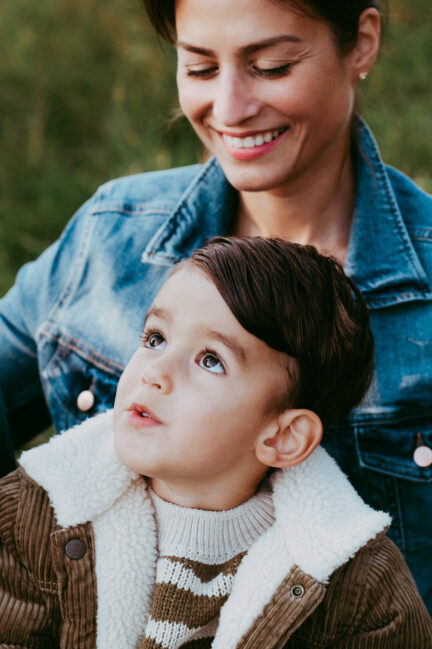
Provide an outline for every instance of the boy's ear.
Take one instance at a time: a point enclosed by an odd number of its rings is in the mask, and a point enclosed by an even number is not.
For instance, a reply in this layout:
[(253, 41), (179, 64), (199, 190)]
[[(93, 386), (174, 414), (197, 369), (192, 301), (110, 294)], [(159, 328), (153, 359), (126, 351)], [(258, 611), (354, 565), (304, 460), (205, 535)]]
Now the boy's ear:
[(278, 468), (283, 468), (299, 464), (305, 460), (319, 444), (322, 437), (323, 427), (320, 418), (312, 411), (305, 409), (289, 409), (280, 414), (277, 419), (275, 426), (266, 430), (258, 440), (255, 449), (257, 459), (266, 466)]

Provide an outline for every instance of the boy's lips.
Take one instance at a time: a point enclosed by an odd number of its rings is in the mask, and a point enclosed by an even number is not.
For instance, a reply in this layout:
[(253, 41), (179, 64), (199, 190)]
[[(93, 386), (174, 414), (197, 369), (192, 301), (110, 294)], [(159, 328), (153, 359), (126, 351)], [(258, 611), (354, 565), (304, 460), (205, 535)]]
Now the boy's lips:
[(139, 428), (144, 428), (154, 426), (162, 425), (162, 423), (154, 413), (150, 409), (143, 405), (137, 403), (133, 403), (127, 410), (127, 416), (128, 420), (134, 427)]

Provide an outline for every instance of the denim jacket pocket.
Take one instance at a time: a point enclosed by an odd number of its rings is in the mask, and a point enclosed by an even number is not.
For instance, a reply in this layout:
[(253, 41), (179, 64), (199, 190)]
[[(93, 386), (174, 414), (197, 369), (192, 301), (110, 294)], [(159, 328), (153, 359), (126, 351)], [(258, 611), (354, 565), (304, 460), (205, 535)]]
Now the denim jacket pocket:
[(361, 472), (357, 487), (367, 502), (377, 509), (382, 509), (390, 513), (392, 520), (389, 535), (402, 551), (412, 572), (417, 576), (417, 583), (424, 597), (430, 592), (432, 569), (430, 558), (432, 554), (432, 519), (431, 514), (432, 492), (432, 466), (426, 467), (418, 466), (414, 460), (414, 453), (418, 444), (432, 448), (432, 415), (419, 417), (385, 420), (356, 424), (355, 429), (355, 440)]
[[(45, 341), (44, 348), (44, 355), (49, 356), (42, 375), (44, 391), (56, 430), (62, 431), (82, 422), (89, 417), (113, 407), (118, 381), (121, 374), (122, 368), (108, 359), (102, 357), (90, 349), (67, 337), (56, 337)], [(94, 403), (86, 412), (80, 409), (77, 402), (79, 395), (88, 389), (93, 395)]]
[(428, 417), (400, 421), (396, 420), (375, 422), (355, 425), (355, 431), (356, 447), (360, 466), (364, 468), (398, 478), (425, 484), (432, 482), (432, 465), (428, 467), (418, 466), (414, 460), (414, 453), (417, 447), (421, 445), (432, 449), (432, 414)]

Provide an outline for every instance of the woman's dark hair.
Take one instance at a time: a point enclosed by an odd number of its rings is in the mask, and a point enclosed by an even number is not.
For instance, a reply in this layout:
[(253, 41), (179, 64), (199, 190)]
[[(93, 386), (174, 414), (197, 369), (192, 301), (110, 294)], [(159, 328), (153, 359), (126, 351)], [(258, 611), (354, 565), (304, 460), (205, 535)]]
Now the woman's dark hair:
[(367, 306), (358, 288), (345, 274), (341, 266), (334, 258), (323, 256), (312, 246), (304, 246), (279, 239), (218, 237), (194, 253), (188, 261), (209, 277), (242, 327), (272, 348), (288, 355), (288, 387), (280, 407), (308, 408), (319, 415), (325, 425), (346, 414), (361, 401), (372, 379), (374, 346)]
[[(381, 0), (271, 0), (275, 2), (287, 5), (312, 17), (317, 17), (326, 21), (333, 33), (336, 44), (341, 53), (347, 53), (353, 48), (357, 40), (358, 24), (361, 13), (366, 9), (372, 7), (381, 12)], [(170, 42), (175, 42), (175, 0), (142, 0), (150, 20), (157, 33), (164, 39)]]

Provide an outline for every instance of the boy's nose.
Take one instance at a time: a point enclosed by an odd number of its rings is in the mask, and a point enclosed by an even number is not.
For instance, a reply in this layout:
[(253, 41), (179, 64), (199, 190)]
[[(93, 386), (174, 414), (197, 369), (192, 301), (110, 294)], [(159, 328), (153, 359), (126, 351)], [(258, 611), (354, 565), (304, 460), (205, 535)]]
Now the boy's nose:
[(167, 375), (159, 374), (157, 376), (153, 375), (155, 374), (144, 372), (141, 377), (141, 381), (150, 387), (160, 391), (165, 394), (171, 391), (172, 385), (171, 379)]
[(169, 393), (172, 389), (172, 379), (169, 373), (160, 368), (154, 366), (152, 367), (148, 367), (142, 371), (141, 377), (141, 381), (151, 387), (163, 393)]

